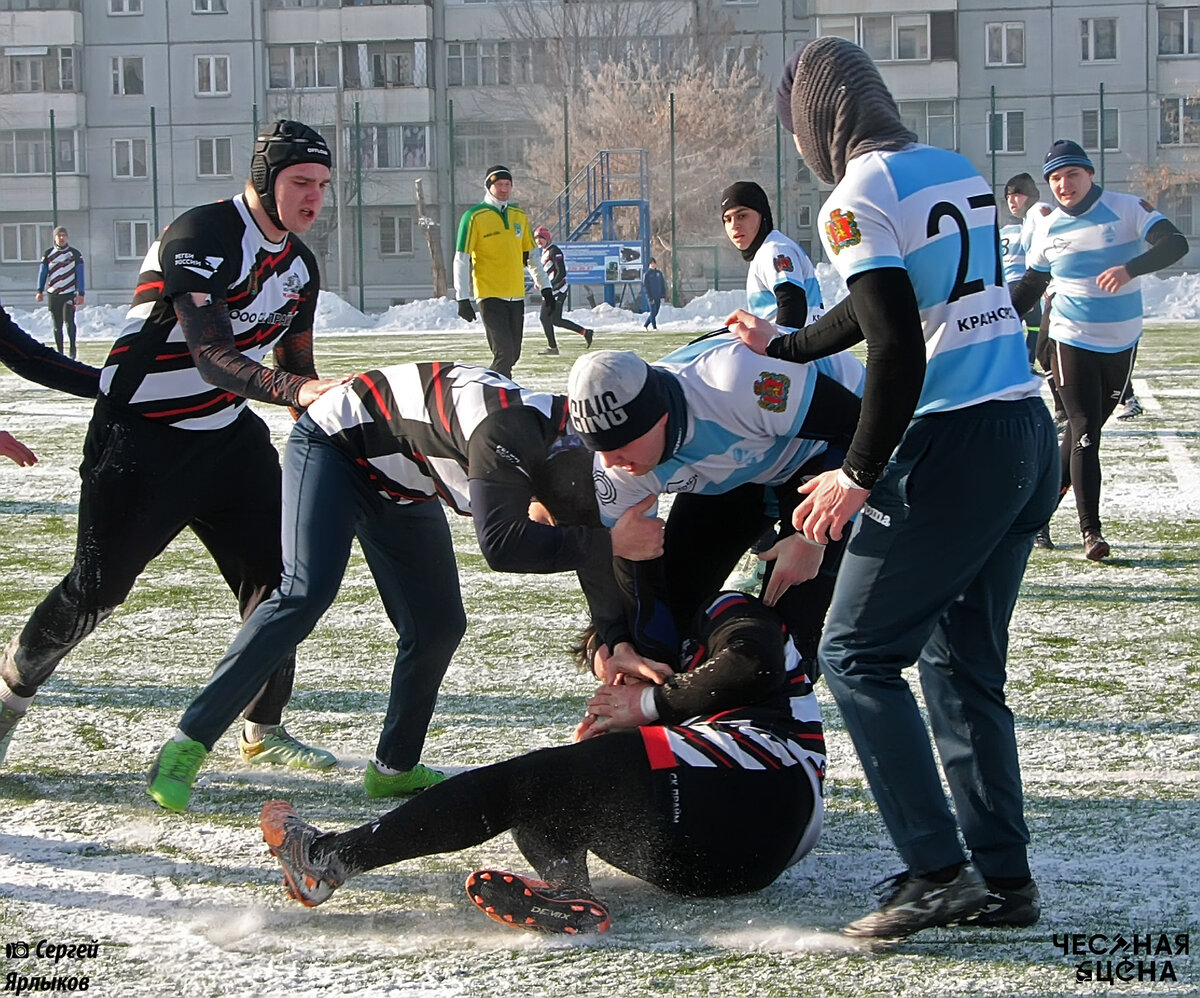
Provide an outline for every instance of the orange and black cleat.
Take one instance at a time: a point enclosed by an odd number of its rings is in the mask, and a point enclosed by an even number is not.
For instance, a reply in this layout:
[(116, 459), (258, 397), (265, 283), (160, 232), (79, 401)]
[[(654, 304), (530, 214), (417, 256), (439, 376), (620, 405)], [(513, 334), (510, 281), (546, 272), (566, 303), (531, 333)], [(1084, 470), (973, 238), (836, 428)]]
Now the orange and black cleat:
[(465, 886), (470, 900), (489, 917), (511, 927), (539, 931), (572, 934), (607, 931), (611, 924), (607, 908), (588, 891), (563, 884), (551, 884), (518, 874), (495, 870), (479, 870), (468, 876)]

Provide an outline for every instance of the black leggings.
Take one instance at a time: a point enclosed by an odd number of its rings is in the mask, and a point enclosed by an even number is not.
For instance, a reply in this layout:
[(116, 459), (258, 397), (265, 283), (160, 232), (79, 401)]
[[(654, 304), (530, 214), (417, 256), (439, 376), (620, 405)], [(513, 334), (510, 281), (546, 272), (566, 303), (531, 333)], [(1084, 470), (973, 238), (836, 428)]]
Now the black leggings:
[(1053, 373), (1068, 420), (1061, 442), (1061, 492), (1074, 488), (1081, 533), (1101, 533), (1099, 510), (1101, 488), (1101, 467), (1098, 453), (1102, 426), (1116, 406), (1130, 380), (1136, 347), (1116, 353), (1103, 353), (1054, 342)]
[(582, 334), (585, 328), (572, 321), (563, 317), (562, 312), (566, 299), (566, 294), (560, 296), (556, 295), (551, 302), (543, 300), (539, 317), (549, 347), (553, 349), (558, 348), (553, 330), (555, 326)]
[(59, 294), (51, 292), (47, 294), (47, 304), (52, 317), (56, 347), (59, 353), (64, 353), (63, 328), (65, 323), (69, 342), (69, 357), (76, 357), (76, 335), (75, 308), (76, 296), (73, 292), (68, 294)]
[[(15, 651), (4, 656), (0, 674), (14, 692), (29, 697), (51, 676), (61, 660), (125, 600), (139, 575), (186, 526), (191, 529), (213, 557), (225, 581), (236, 596), (243, 620), (279, 585), (282, 562), (280, 535), (281, 474), (277, 455), (264, 422), (247, 408), (230, 427), (211, 431), (189, 431), (156, 424), (112, 404), (103, 395), (98, 398), (84, 443), (75, 558), (69, 573), (39, 604), (22, 630)], [(293, 653), (246, 709), (246, 719), (262, 724), (278, 724), (295, 680)]]
[(719, 896), (761, 889), (774, 881), (789, 863), (812, 816), (816, 800), (803, 764), (759, 770), (720, 767), (651, 769), (640, 733), (633, 729), (595, 737), (583, 742), (538, 751), (466, 772), (428, 789), (383, 816), (344, 833), (318, 838), (312, 857), (319, 862), (334, 854), (350, 875), (402, 860), (476, 846), (511, 828), (518, 847), (541, 877), (587, 887), (586, 854), (589, 850), (615, 867), (666, 890), (686, 896)]

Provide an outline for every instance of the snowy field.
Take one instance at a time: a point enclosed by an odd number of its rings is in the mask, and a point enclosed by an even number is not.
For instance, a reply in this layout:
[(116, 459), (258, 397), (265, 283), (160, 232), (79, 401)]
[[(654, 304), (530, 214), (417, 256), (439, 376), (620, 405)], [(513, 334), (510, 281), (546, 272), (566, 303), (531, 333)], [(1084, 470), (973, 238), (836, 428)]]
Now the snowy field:
[[(356, 556), (337, 603), (299, 652), (297, 690), (286, 719), (298, 736), (336, 751), (341, 764), (328, 774), (264, 770), (241, 763), (233, 729), (207, 760), (187, 815), (168, 815), (144, 796), (144, 770), (236, 630), (234, 605), (210, 560), (190, 535), (181, 536), (146, 572), (126, 604), (66, 660), (19, 727), (0, 775), (0, 941), (6, 943), (3, 990), (15, 993), (20, 977), (88, 979), (88, 992), (104, 995), (389, 995), (435, 998), (523, 995), (833, 996), (1200, 995), (1200, 853), (1200, 337), (1200, 282), (1150, 280), (1146, 295), (1154, 316), (1138, 361), (1137, 384), (1147, 415), (1105, 429), (1103, 513), (1114, 556), (1099, 566), (1083, 561), (1069, 499), (1053, 523), (1058, 550), (1034, 552), (1012, 628), (1009, 692), (1022, 749), (1034, 869), (1046, 903), (1042, 923), (1023, 931), (935, 930), (879, 952), (846, 942), (835, 930), (875, 904), (870, 885), (899, 868), (838, 715), (823, 685), (830, 753), (826, 830), (815, 851), (763, 893), (715, 902), (676, 899), (594, 861), (594, 886), (612, 908), (613, 931), (596, 938), (566, 940), (526, 935), (489, 922), (468, 903), (461, 882), (478, 865), (525, 867), (507, 834), (475, 849), (410, 862), (360, 877), (314, 911), (288, 901), (256, 828), (264, 800), (286, 796), (308, 820), (328, 828), (348, 828), (385, 809), (365, 797), (361, 777), (381, 724), (394, 638), (361, 558)], [(499, 576), (484, 566), (468, 520), (451, 515), (470, 627), (442, 690), (425, 761), (454, 769), (485, 763), (568, 738), (592, 686), (568, 664), (566, 648), (584, 616), (574, 578)], [(0, 640), (7, 641), (70, 564), (78, 487), (76, 468), (91, 407), (0, 372), (0, 423), (42, 458), (32, 469), (0, 463)], [(413, 359), (488, 360), (482, 330), (459, 321), (452, 302), (422, 302), (368, 317), (325, 294), (317, 334), (318, 367), (327, 376)], [(662, 314), (660, 333), (642, 333), (640, 317), (606, 307), (573, 315), (599, 331), (596, 342), (656, 356), (715, 326), (741, 296), (728, 291)], [(582, 341), (563, 332), (561, 358), (536, 357), (544, 342), (531, 311), (518, 381), (560, 391)], [(84, 310), (82, 359), (100, 364), (123, 316), (120, 309)], [(94, 957), (38, 959), (37, 942), (95, 944)], [(284, 411), (260, 406), (281, 446), (290, 421)], [(45, 341), (49, 318), (41, 311), (13, 317)], [(1133, 952), (1148, 934), (1157, 953)]]

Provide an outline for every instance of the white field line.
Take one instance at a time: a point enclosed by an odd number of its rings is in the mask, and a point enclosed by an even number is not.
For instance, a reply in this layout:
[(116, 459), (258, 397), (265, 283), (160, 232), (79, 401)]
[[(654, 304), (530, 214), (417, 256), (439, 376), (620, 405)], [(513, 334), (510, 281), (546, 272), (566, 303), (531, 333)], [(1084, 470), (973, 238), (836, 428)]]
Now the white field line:
[[(1192, 508), (1200, 508), (1200, 471), (1192, 460), (1184, 444), (1174, 430), (1166, 429), (1157, 429), (1155, 433), (1166, 454), (1172, 471), (1178, 483), (1181, 497), (1186, 505)], [(1136, 378), (1131, 380), (1134, 392), (1147, 412), (1162, 412), (1162, 406), (1151, 392), (1147, 380)]]
[(1158, 413), (1162, 411), (1162, 407), (1160, 403), (1153, 395), (1150, 390), (1148, 381), (1140, 378), (1133, 378), (1131, 384), (1134, 393), (1146, 411)]

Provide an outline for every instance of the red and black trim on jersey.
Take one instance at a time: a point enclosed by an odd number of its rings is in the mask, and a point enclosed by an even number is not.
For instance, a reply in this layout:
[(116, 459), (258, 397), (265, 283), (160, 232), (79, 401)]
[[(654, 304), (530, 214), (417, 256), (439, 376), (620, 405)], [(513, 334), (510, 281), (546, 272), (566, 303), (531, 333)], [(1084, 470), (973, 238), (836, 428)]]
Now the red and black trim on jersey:
[(537, 481), (551, 446), (567, 426), (566, 397), (528, 391), (486, 368), (442, 362), (396, 365), (358, 375), (347, 385), (326, 393), (308, 411), (311, 418), (366, 472), (380, 494), (396, 502), (427, 501), (438, 498), (461, 514), (470, 515), (468, 479)]
[(226, 304), (236, 349), (259, 364), (287, 335), (305, 336), (312, 330), (319, 290), (319, 273), (315, 257), (297, 237), (289, 233), (280, 244), (267, 241), (241, 195), (233, 199), (191, 209), (172, 222), (150, 249), (144, 261), (125, 326), (110, 351), (101, 378), (101, 391), (115, 402), (148, 419), (186, 429), (216, 429), (233, 423), (245, 404), (245, 397), (210, 384), (201, 376), (176, 317), (173, 298), (194, 291)]
[[(756, 599), (742, 593), (720, 593), (702, 612), (695, 638), (682, 649), (680, 673), (687, 674), (707, 666), (706, 690), (720, 691), (723, 668), (730, 673), (745, 665), (745, 656), (725, 654), (735, 647), (769, 649), (782, 644), (782, 675), (768, 694), (754, 702), (690, 718), (679, 723), (642, 726), (640, 731), (651, 768), (662, 769), (683, 766), (754, 769), (773, 769), (800, 764), (808, 766), (821, 781), (825, 773), (826, 751), (819, 705), (801, 658), (781, 621)], [(661, 710), (668, 705), (673, 694), (668, 687), (659, 687), (655, 699)], [(739, 683), (744, 677), (737, 674), (732, 680)]]

